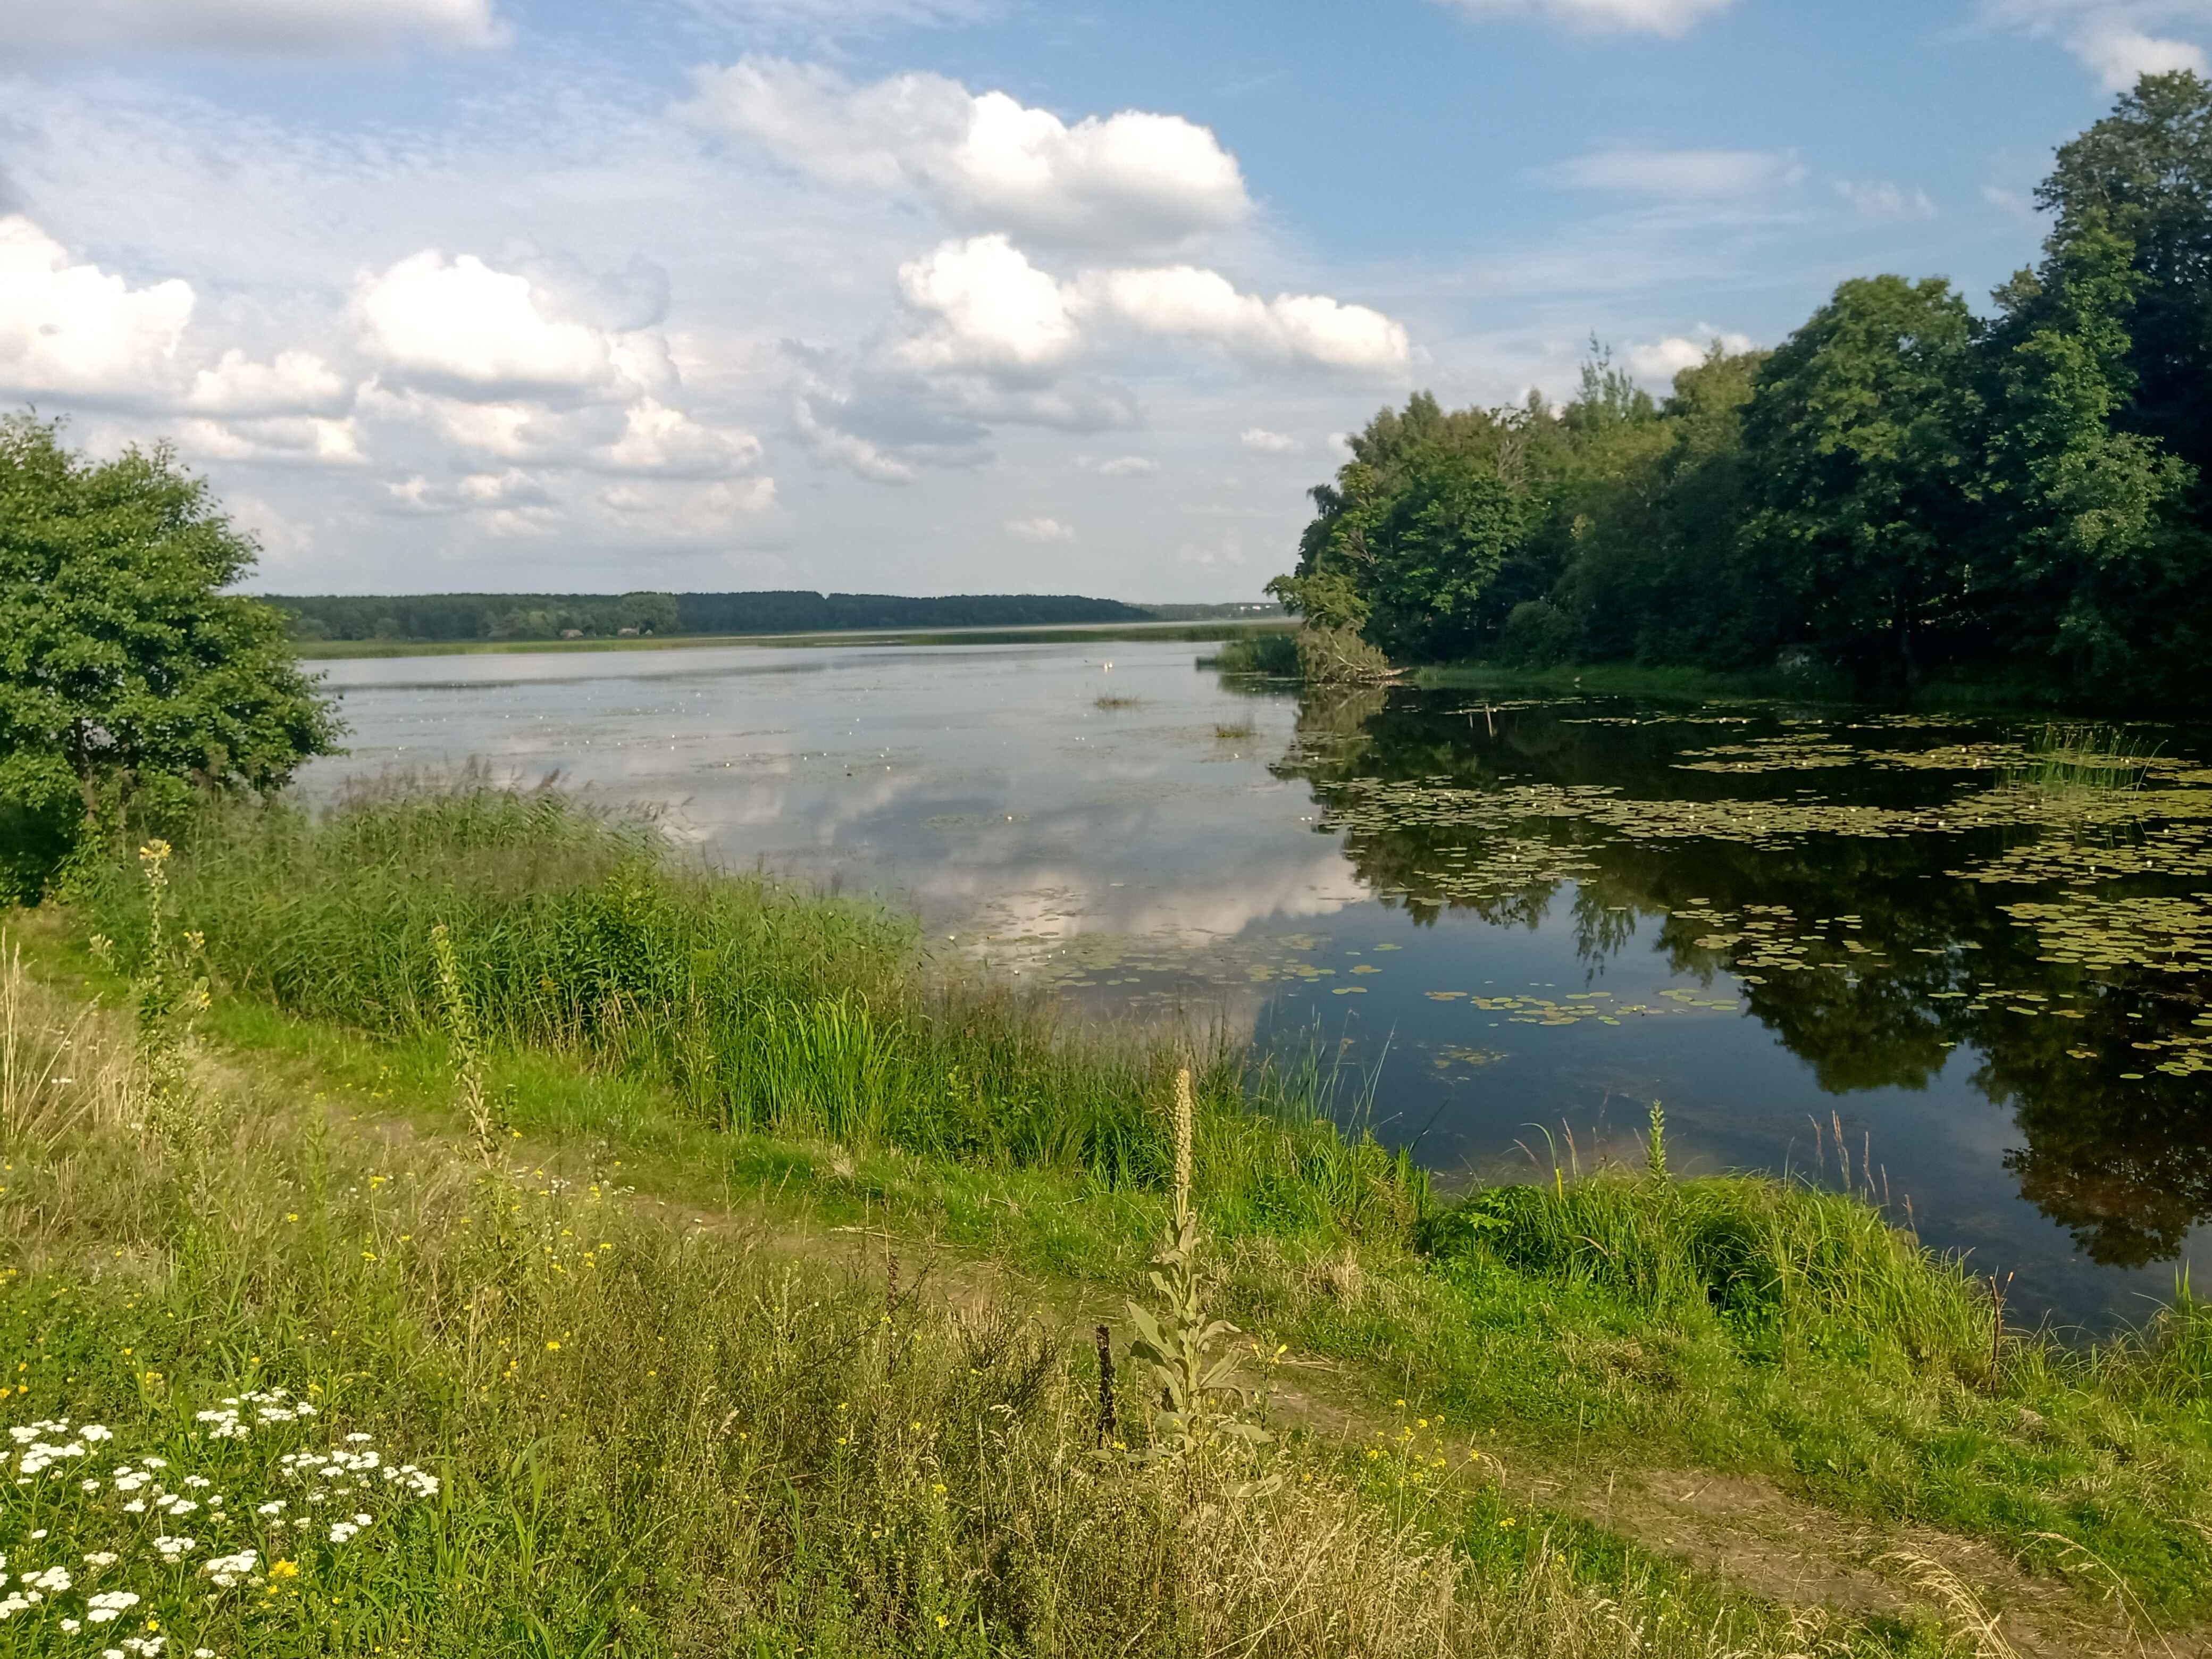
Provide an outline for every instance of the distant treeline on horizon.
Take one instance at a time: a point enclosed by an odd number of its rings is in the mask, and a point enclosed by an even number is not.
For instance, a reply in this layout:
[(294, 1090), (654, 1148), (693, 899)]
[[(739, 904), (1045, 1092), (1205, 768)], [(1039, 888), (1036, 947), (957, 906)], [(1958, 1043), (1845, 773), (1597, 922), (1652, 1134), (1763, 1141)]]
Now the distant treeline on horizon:
[(798, 591), (593, 594), (463, 593), (385, 596), (266, 596), (267, 602), (289, 614), (292, 636), (303, 641), (336, 640), (443, 641), (792, 633), (882, 629), (1027, 626), (1194, 619), (1275, 610), (1273, 604), (1142, 605), (1071, 595), (965, 595), (914, 597)]

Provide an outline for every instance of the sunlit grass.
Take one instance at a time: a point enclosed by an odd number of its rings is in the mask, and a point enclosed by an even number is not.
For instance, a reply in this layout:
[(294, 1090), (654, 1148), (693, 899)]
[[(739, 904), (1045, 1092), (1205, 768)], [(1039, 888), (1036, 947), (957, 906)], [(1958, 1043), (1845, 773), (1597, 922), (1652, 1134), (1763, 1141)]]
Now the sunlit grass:
[(845, 1266), (778, 1251), (772, 1235), (662, 1223), (604, 1169), (569, 1180), (530, 1162), (483, 1164), (441, 1143), (371, 1134), (286, 1091), (231, 1091), (198, 1067), (193, 1110), (223, 1133), (186, 1149), (134, 1123), (131, 1035), (10, 971), (0, 977), (0, 1024), (11, 1062), (1, 1085), (1, 1326), (18, 1484), (0, 1486), (0, 1534), (22, 1604), (0, 1620), (0, 1653), (437, 1654), (1217, 1655), (1761, 1655), (1937, 1650), (1898, 1628), (1774, 1611), (1508, 1501), (1481, 1479), (1465, 1425), (1412, 1424), (1374, 1456), (1293, 1437), (1142, 1459), (1143, 1401), (1130, 1400), (1119, 1445), (1102, 1437), (1096, 1370), (1019, 1306), (956, 1313), (866, 1248)]

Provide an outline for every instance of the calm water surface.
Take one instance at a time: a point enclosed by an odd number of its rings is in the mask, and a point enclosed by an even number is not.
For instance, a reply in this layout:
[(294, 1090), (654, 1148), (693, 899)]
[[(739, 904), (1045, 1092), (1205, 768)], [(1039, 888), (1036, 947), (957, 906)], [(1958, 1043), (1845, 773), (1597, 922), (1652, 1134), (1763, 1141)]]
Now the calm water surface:
[(2136, 1318), (2212, 1257), (2212, 778), (2203, 733), (2157, 732), (2158, 758), (2099, 788), (2038, 769), (2017, 725), (1753, 703), (1672, 704), (1598, 697), (1508, 702), (1402, 688), (1330, 700), (1224, 686), (1183, 643), (1124, 641), (982, 647), (775, 648), (352, 660), (329, 665), (353, 731), (351, 755), (311, 769), (305, 787), (325, 792), (348, 773), (478, 759), (526, 781), (553, 769), (606, 797), (655, 804), (714, 860), (877, 891), (920, 910), (935, 933), (1099, 1014), (1199, 1013), (1277, 1051), (1328, 1047), (1374, 1083), (1378, 1127), (1440, 1170), (1504, 1179), (1627, 1150), (1651, 1100), (1663, 1100), (1678, 1169), (1765, 1168), (1860, 1188), (1983, 1271), (2013, 1274), (2012, 1305), (2094, 1327)]

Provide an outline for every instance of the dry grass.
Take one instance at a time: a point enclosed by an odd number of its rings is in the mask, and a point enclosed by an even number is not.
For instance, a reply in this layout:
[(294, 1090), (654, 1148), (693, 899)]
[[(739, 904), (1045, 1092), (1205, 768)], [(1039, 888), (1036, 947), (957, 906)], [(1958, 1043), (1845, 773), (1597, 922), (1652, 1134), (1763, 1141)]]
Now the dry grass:
[[(221, 1595), (180, 1568), (131, 1618), (158, 1617), (179, 1648), (270, 1656), (346, 1651), (684, 1654), (1331, 1656), (1717, 1656), (1847, 1651), (1850, 1632), (1730, 1603), (1668, 1570), (1516, 1535), (1400, 1471), (1395, 1485), (1325, 1447), (1286, 1443), (1139, 1462), (1096, 1443), (1096, 1371), (1015, 1310), (957, 1315), (889, 1280), (881, 1261), (788, 1267), (743, 1237), (667, 1228), (623, 1202), (611, 1170), (571, 1188), (527, 1164), (487, 1176), (467, 1149), (367, 1133), (314, 1104), (187, 1068), (216, 1134), (187, 1149), (132, 1126), (131, 1033), (33, 982), (11, 955), (0, 975), (0, 1129), (12, 1170), (0, 1244), (18, 1269), (0, 1285), (0, 1334), (23, 1382), (8, 1418), (97, 1417), (134, 1442), (204, 1457), (195, 1413), (246, 1389), (280, 1386), (323, 1404), (317, 1432), (361, 1432), (441, 1475), (443, 1498), (395, 1514), (346, 1550), (258, 1534), (250, 1512), (201, 1528), (207, 1538), (296, 1557), (297, 1577)], [(1, 1534), (16, 1540), (33, 1500), (65, 1552), (75, 1529), (120, 1525), (100, 1493), (62, 1502), (0, 1486)]]

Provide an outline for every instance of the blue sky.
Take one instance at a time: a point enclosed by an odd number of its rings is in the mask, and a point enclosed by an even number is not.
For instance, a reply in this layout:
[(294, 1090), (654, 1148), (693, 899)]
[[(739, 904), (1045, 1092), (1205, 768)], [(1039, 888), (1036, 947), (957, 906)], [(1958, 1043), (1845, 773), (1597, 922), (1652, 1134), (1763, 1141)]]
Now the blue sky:
[(1127, 4), (1085, 9), (961, 0), (81, 0), (15, 19), (0, 90), (0, 401), (64, 413), (93, 447), (169, 437), (264, 542), (262, 586), (290, 591), (794, 586), (903, 592), (1073, 591), (1151, 599), (1248, 598), (1288, 562), (1310, 486), (1342, 459), (1336, 435), (1421, 386), (1456, 404), (1565, 392), (1593, 332), (1656, 389), (1708, 341), (1778, 341), (1845, 276), (1948, 274), (1977, 301), (2036, 250), (2030, 195), (2051, 155), (2141, 69), (2203, 65), (2212, 0), (1881, 0), (1818, 6), (1767, 0), (1371, 0), (1365, 6)]

